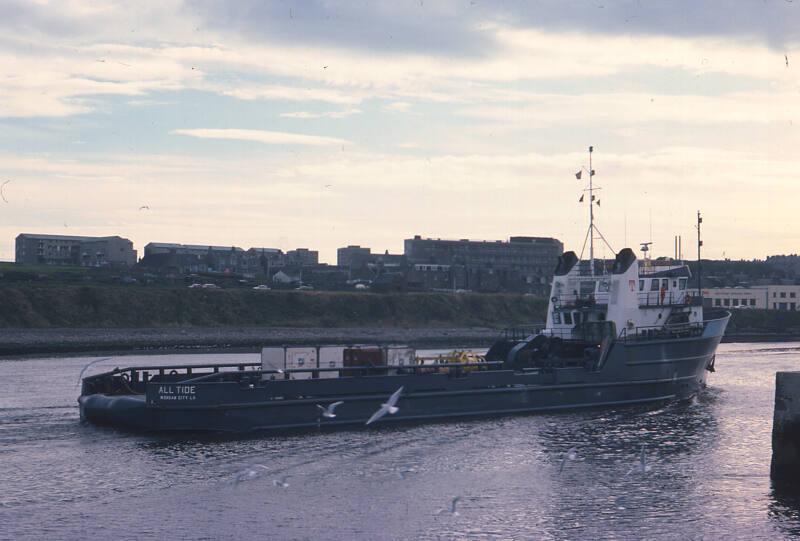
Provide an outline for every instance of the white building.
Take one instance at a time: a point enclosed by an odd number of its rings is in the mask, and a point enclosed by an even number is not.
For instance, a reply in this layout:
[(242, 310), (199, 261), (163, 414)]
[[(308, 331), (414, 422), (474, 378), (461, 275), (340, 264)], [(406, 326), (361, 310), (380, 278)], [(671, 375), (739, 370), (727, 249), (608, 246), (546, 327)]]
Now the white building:
[(800, 309), (800, 285), (768, 285), (769, 286), (712, 288), (702, 290), (704, 298), (709, 299), (713, 307), (737, 309), (762, 309), (795, 311)]

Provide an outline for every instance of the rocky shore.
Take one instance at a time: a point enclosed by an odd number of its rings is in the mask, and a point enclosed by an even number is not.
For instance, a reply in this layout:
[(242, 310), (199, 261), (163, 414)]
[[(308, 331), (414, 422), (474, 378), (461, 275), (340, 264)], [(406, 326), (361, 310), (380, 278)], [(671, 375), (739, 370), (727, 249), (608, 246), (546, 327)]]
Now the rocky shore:
[(188, 327), (184, 328), (142, 328), (120, 329), (79, 328), (12, 328), (0, 329), (0, 357), (56, 354), (111, 353), (190, 350), (194, 351), (227, 349), (241, 351), (259, 351), (262, 346), (279, 345), (381, 343), (407, 344), (419, 348), (487, 346), (501, 334), (496, 328), (378, 328), (356, 327), (345, 328), (213, 327)]

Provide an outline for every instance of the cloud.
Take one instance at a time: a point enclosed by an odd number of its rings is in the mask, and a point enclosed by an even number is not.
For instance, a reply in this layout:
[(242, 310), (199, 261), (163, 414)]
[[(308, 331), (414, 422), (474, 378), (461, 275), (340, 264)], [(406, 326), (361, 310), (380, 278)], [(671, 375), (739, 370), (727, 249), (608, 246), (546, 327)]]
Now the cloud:
[(288, 101), (314, 101), (325, 102), (340, 105), (348, 105), (360, 103), (363, 98), (363, 93), (346, 92), (327, 88), (306, 88), (281, 85), (251, 85), (238, 86), (234, 88), (223, 88), (218, 91), (222, 94), (244, 100), (259, 100), (257, 99)]
[(353, 115), (363, 113), (360, 109), (354, 108), (340, 111), (316, 112), (301, 111), (281, 113), (279, 116), (284, 118), (307, 119), (330, 118), (344, 118)]
[(393, 112), (398, 112), (402, 113), (406, 112), (410, 110), (413, 104), (406, 102), (393, 102), (388, 104), (384, 108), (385, 110)]
[(272, 145), (296, 145), (319, 146), (329, 146), (350, 145), (349, 141), (337, 138), (281, 132), (244, 129), (175, 129), (171, 133), (206, 139), (217, 139), (251, 141)]

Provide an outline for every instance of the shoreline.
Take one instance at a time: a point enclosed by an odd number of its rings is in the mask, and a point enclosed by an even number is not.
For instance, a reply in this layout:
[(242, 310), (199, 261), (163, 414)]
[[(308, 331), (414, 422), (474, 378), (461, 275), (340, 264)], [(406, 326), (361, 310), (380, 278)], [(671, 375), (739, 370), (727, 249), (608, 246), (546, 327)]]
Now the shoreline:
[[(485, 327), (402, 328), (394, 327), (346, 327), (340, 328), (300, 327), (177, 327), (173, 328), (117, 328), (113, 329), (93, 328), (13, 328), (0, 330), (0, 359), (91, 354), (110, 354), (121, 355), (132, 354), (242, 352), (259, 352), (261, 347), (278, 345), (295, 346), (323, 344), (402, 344), (417, 348), (470, 348), (487, 347), (501, 335), (501, 330)], [(800, 341), (800, 335), (785, 333), (750, 333), (726, 334), (722, 343), (744, 343)]]

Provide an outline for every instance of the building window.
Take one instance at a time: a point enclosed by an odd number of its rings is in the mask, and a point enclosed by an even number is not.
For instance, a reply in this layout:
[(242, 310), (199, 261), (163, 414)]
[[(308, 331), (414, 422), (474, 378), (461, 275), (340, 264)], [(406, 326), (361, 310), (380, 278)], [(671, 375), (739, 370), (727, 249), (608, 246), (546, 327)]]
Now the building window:
[(789, 297), (792, 298), (796, 298), (796, 292), (790, 292)]
[(777, 309), (777, 303), (773, 302), (773, 309)]
[(776, 292), (773, 292), (773, 298), (776, 298), (777, 295)]
[(717, 306), (721, 306), (721, 299), (717, 298), (718, 299), (714, 299), (714, 305)]
[(739, 306), (739, 299), (737, 298), (733, 298), (732, 301), (732, 305), (735, 306)]
[(780, 298), (786, 298), (786, 292), (780, 292)]
[(750, 306), (756, 306), (756, 299), (750, 299)]
[(796, 304), (795, 302), (791, 302), (790, 305), (790, 310), (795, 311), (796, 309)]
[(780, 302), (779, 305), (779, 310), (787, 310), (787, 303), (785, 302)]
[(723, 300), (724, 306), (730, 306), (730, 299), (727, 298)]

